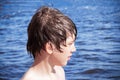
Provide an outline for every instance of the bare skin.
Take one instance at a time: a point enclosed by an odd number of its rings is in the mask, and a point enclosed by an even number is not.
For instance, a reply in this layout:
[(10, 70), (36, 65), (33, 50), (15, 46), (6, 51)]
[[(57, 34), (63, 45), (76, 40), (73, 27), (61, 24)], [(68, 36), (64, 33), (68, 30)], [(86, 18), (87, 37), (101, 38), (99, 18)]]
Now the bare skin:
[(54, 45), (52, 45), (49, 43), (46, 44), (45, 49), (47, 50), (43, 50), (39, 51), (42, 53), (37, 55), (36, 56), (33, 64), (29, 69), (24, 75), (21, 80), (65, 80), (65, 73), (62, 67), (63, 66), (65, 66), (70, 58), (71, 55), (72, 57), (72, 52), (75, 51), (74, 40), (74, 38), (72, 37), (68, 37), (66, 41), (67, 46), (66, 47), (64, 46), (60, 46), (63, 47), (63, 51), (62, 53), (60, 52), (56, 49), (55, 49)]

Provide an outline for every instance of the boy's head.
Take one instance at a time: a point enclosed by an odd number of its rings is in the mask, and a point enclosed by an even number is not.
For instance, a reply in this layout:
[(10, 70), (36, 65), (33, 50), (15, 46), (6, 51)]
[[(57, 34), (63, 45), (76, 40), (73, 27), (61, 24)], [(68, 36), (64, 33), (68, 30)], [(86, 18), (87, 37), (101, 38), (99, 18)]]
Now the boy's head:
[(27, 47), (27, 51), (31, 53), (29, 54), (32, 54), (35, 59), (35, 55), (38, 53), (40, 54), (41, 49), (45, 49), (45, 46), (47, 42), (51, 42), (55, 46), (57, 50), (61, 51), (61, 49), (60, 45), (64, 45), (65, 47), (65, 43), (68, 36), (75, 36), (76, 38), (77, 32), (76, 27), (72, 20), (60, 12), (59, 10), (48, 7), (42, 7), (38, 10), (37, 11), (32, 18), (32, 19), (28, 27), (28, 38)]

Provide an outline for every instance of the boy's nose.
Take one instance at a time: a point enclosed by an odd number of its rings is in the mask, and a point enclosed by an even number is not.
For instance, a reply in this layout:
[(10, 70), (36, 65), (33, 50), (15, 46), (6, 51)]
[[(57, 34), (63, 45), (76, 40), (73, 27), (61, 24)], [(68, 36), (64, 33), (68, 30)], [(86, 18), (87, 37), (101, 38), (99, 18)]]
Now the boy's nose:
[(74, 44), (71, 50), (73, 51), (71, 52), (74, 52), (76, 51), (76, 48)]

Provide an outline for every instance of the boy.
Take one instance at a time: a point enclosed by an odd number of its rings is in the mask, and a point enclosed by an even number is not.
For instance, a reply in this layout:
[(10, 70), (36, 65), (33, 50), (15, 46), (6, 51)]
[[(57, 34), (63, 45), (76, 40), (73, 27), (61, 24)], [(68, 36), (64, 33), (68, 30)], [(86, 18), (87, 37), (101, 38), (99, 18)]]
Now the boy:
[(60, 12), (59, 10), (44, 6), (37, 10), (37, 11), (32, 18), (32, 19), (29, 25), (28, 30), (28, 35), (27, 50), (34, 58), (34, 62), (32, 66), (29, 69), (24, 75), (22, 78), (22, 80), (65, 80), (65, 74), (63, 69), (62, 66), (65, 66), (72, 55), (72, 51), (73, 52), (76, 50), (74, 44), (75, 39), (77, 34), (76, 26), (75, 25), (70, 18), (69, 18)]

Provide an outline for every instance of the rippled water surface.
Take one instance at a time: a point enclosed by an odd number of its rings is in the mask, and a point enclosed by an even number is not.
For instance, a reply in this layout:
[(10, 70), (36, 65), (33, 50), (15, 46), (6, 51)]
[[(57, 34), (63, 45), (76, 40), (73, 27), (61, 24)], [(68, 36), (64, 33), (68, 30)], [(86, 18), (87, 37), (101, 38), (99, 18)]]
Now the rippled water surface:
[(41, 6), (44, 5), (48, 5), (57, 8), (70, 17), (75, 23), (77, 27), (78, 33), (77, 39), (75, 44), (76, 44), (77, 51), (73, 54), (72, 58), (68, 63), (68, 65), (64, 67), (66, 74), (66, 80), (120, 80), (120, 0), (0, 0), (0, 80), (19, 80), (32, 63), (33, 61), (27, 53), (26, 51), (27, 31), (27, 27), (30, 20), (35, 11)]

